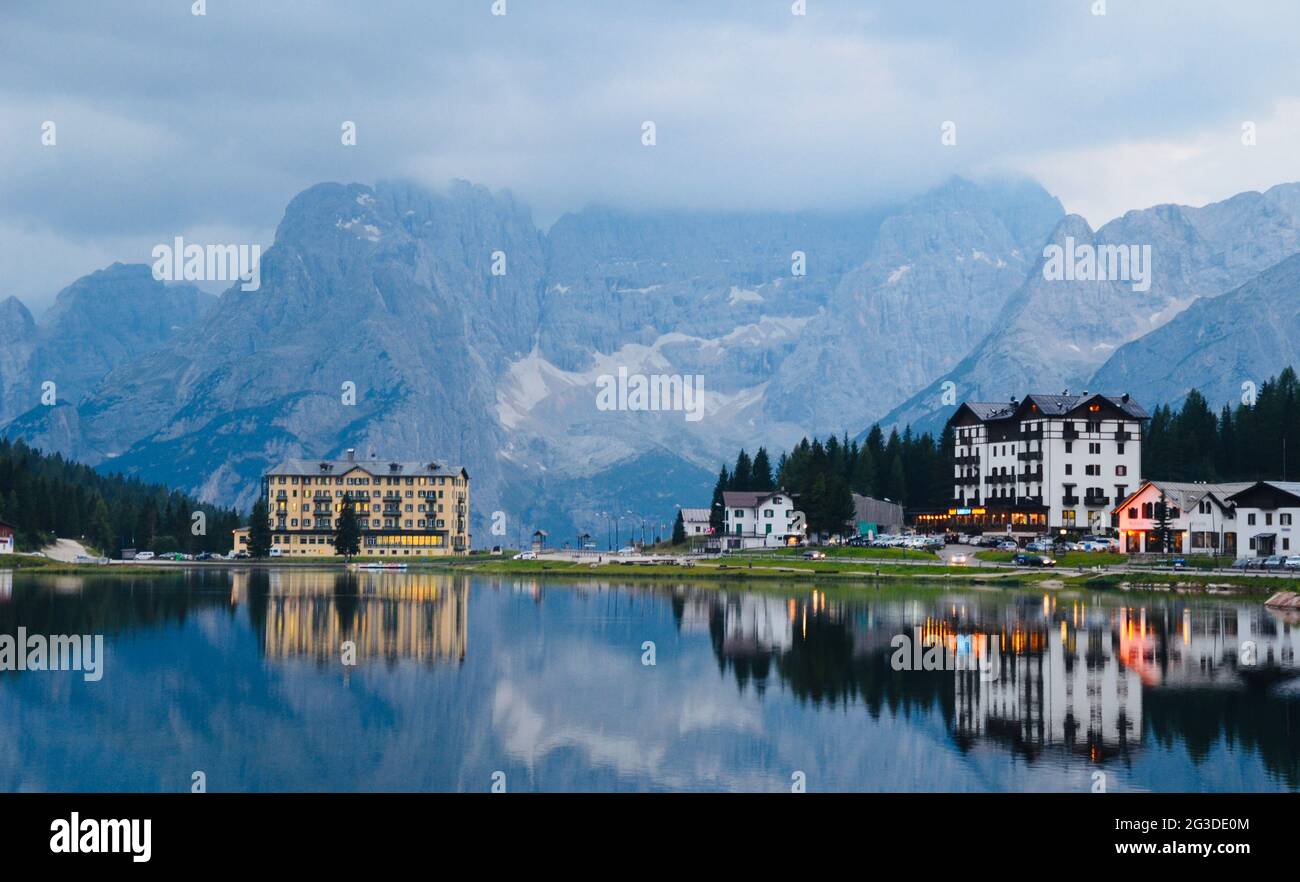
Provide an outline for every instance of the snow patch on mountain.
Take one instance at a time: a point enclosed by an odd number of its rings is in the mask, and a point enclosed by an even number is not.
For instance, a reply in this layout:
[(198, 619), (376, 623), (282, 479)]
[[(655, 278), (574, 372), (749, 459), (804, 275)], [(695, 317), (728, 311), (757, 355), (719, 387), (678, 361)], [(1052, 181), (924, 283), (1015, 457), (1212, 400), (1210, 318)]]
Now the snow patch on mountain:
[(887, 284), (893, 285), (903, 278), (912, 268), (912, 264), (906, 264), (898, 267), (891, 272), (887, 280)]

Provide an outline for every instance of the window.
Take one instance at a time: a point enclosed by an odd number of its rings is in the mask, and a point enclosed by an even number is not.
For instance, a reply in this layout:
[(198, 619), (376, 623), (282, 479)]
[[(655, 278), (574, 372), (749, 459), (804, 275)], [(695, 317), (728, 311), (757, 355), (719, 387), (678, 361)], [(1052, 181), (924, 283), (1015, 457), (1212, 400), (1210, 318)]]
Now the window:
[(1065, 451), (1067, 454), (1072, 453), (1072, 449), (1073, 443), (1069, 441), (1065, 441)]
[(1073, 475), (1072, 468), (1072, 464), (1067, 463), (1065, 466), (1065, 475)]
[[(1247, 521), (1248, 525), (1252, 526), (1256, 525), (1256, 514), (1252, 513), (1247, 516)], [(1253, 539), (1251, 547), (1254, 548)]]
[(1270, 527), (1273, 523), (1273, 513), (1269, 512), (1265, 514), (1265, 525)]
[(764, 509), (764, 517), (769, 518), (773, 517), (774, 513), (772, 509)]
[(1125, 445), (1122, 441), (1116, 444), (1117, 450), (1117, 454), (1122, 455), (1125, 453)]
[(1100, 465), (1096, 464), (1089, 464), (1085, 466), (1085, 474), (1091, 476), (1100, 476)]
[(1118, 465), (1115, 472), (1116, 476), (1127, 476), (1127, 467), (1124, 465)]
[(740, 509), (736, 509), (733, 513), (733, 518), (740, 519), (744, 517), (744, 511)]
[(1292, 524), (1292, 515), (1289, 513), (1283, 513), (1279, 515), (1279, 524), (1284, 526), (1288, 526)]
[(1128, 517), (1131, 519), (1137, 519), (1139, 516), (1138, 512), (1138, 508), (1135, 506), (1128, 509)]
[(1090, 455), (1100, 455), (1101, 451), (1101, 447), (1100, 443), (1094, 442), (1090, 442), (1088, 451)]

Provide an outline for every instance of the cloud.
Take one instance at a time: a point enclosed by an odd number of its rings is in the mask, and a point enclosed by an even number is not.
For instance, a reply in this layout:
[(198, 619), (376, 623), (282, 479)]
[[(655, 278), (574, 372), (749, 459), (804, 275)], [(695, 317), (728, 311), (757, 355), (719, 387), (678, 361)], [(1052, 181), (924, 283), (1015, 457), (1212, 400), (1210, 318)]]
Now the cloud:
[[(1300, 141), (1300, 100), (1288, 98), (1263, 115), (1222, 120), (1217, 128), (1202, 130), (1181, 139), (1152, 138), (1026, 157), (1016, 167), (1037, 177), (1074, 212), (1085, 217), (1094, 229), (1132, 209), (1165, 203), (1201, 205), (1249, 190), (1263, 191), (1276, 184), (1300, 178), (1295, 148)], [(1251, 147), (1243, 143), (1243, 125), (1253, 123), (1255, 143)]]
[[(436, 185), (458, 177), (514, 191), (543, 223), (593, 201), (635, 208), (789, 209), (857, 207), (923, 189), (946, 176), (993, 167), (1033, 173), (1091, 222), (1157, 201), (1203, 202), (1300, 176), (1283, 146), (1292, 136), (1300, 73), (1292, 58), (1300, 6), (1281, 0), (1248, 5), (1109, 2), (1106, 16), (1090, 15), (1091, 2), (899, 3), (809, 0), (807, 16), (792, 16), (787, 2), (640, 0), (618, 3), (509, 0), (507, 16), (492, 16), (489, 2), (393, 1), (380, 10), (349, 2), (279, 3), (223, 0), (194, 17), (187, 4), (160, 0), (128, 6), (36, 4), (3, 11), (6, 51), (0, 58), (0, 229), (29, 231), (25, 257), (0, 264), (0, 295), (19, 293), (37, 302), (111, 254), (121, 242), (161, 242), (196, 228), (233, 229), (241, 242), (274, 228), (288, 199), (321, 180), (364, 181), (407, 175)], [(1232, 146), (1247, 119), (1272, 120), (1254, 154)], [(40, 145), (40, 123), (52, 119), (59, 125), (57, 147)], [(357, 123), (357, 147), (339, 143), (344, 120)], [(658, 145), (641, 146), (641, 124), (656, 122)], [(957, 145), (940, 145), (942, 122), (956, 122)]]

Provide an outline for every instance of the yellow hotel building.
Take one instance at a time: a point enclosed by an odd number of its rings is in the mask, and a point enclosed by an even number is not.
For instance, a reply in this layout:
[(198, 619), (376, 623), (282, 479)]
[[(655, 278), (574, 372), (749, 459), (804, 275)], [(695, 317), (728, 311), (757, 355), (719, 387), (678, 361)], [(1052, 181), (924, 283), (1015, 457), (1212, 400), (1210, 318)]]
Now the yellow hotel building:
[[(344, 497), (353, 498), (361, 534), (361, 556), (427, 556), (467, 554), (470, 548), (469, 521), (469, 475), (464, 468), (431, 462), (357, 461), (351, 449), (344, 460), (288, 460), (269, 470), (262, 478), (262, 491), (269, 510), (273, 555), (286, 557), (335, 556), (333, 538)], [(234, 531), (234, 551), (247, 550), (248, 528)]]

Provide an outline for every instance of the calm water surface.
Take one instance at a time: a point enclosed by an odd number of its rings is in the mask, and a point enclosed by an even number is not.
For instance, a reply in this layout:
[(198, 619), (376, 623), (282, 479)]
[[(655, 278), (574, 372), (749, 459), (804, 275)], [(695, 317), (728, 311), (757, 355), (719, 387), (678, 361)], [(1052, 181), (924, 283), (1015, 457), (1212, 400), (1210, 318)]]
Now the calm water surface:
[[(809, 790), (1088, 791), (1103, 772), (1106, 790), (1267, 791), (1300, 789), (1300, 693), (1295, 653), (1300, 627), (1252, 602), (1055, 592), (955, 591), (945, 587), (788, 588), (601, 582), (568, 583), (429, 574), (203, 570), (148, 578), (47, 576), (0, 572), (0, 634), (104, 634), (107, 655), (103, 680), (88, 683), (78, 672), (0, 671), (0, 790), (184, 791), (201, 769), (211, 791), (486, 791), (501, 771), (509, 791), (787, 790), (800, 771)], [(971, 671), (894, 670), (891, 641), (901, 633), (960, 648), (972, 634), (999, 646), (995, 680)], [(345, 641), (356, 644), (355, 666), (341, 663)], [(1256, 664), (1242, 664), (1242, 645), (1253, 644)]]

